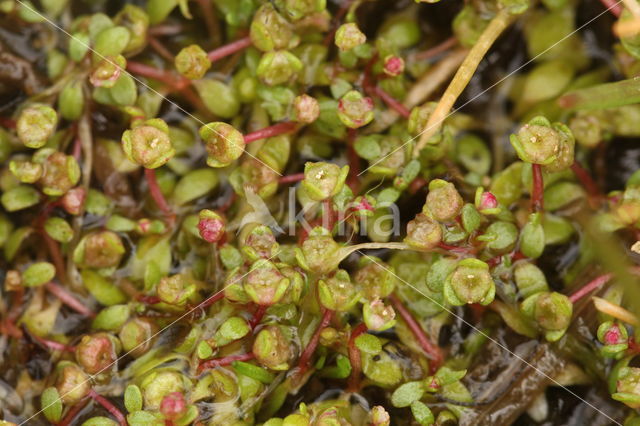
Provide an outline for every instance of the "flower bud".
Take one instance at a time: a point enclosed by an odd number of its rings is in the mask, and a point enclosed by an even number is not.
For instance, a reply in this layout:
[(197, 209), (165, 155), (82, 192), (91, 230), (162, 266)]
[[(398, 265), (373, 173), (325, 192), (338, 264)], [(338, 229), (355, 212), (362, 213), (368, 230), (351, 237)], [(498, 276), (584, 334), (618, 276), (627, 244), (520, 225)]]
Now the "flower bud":
[(21, 142), (27, 147), (36, 149), (44, 146), (55, 130), (58, 119), (57, 114), (54, 109), (46, 105), (40, 104), (34, 104), (22, 110), (16, 124), (16, 128), (17, 134)]
[(285, 277), (275, 266), (272, 262), (264, 259), (259, 259), (252, 264), (250, 271), (245, 278), (243, 289), (255, 304), (268, 306), (277, 303), (284, 295), (289, 285), (289, 279)]
[(186, 378), (181, 374), (175, 371), (167, 370), (162, 370), (157, 372), (153, 372), (144, 379), (141, 385), (145, 405), (145, 409), (155, 410), (159, 409), (165, 396), (175, 392), (184, 392), (186, 385)]
[(124, 152), (129, 160), (146, 168), (153, 169), (160, 167), (170, 160), (175, 154), (175, 150), (169, 138), (169, 129), (167, 125), (163, 120), (155, 118), (146, 121), (141, 125), (131, 130), (125, 131), (122, 136), (122, 144)]
[(225, 233), (225, 225), (222, 217), (212, 210), (205, 209), (200, 211), (199, 216), (199, 221), (197, 226), (201, 237), (208, 243), (214, 243), (220, 241), (223, 237)]
[(281, 12), (286, 14), (289, 19), (296, 21), (305, 17), (311, 17), (308, 15), (314, 15), (324, 11), (326, 7), (326, 0), (276, 0), (275, 3)]
[(61, 361), (57, 367), (57, 378), (55, 386), (64, 404), (74, 404), (84, 398), (89, 392), (91, 385), (90, 380), (86, 373), (76, 364), (66, 361)]
[(187, 402), (183, 393), (181, 392), (173, 392), (164, 396), (160, 405), (160, 411), (165, 418), (170, 421), (177, 420), (185, 414), (187, 410)]
[(429, 215), (439, 222), (451, 222), (458, 216), (464, 204), (465, 203), (453, 184), (440, 179), (433, 179), (429, 185), (429, 190), (423, 210), (424, 213)]
[(619, 369), (616, 385), (616, 392), (612, 394), (612, 399), (622, 402), (628, 406), (635, 409), (640, 408), (640, 390), (638, 385), (640, 382), (640, 368), (625, 366)]
[(123, 52), (127, 54), (131, 54), (136, 53), (143, 49), (147, 42), (147, 32), (149, 25), (149, 17), (143, 8), (130, 4), (126, 4), (119, 13), (114, 17), (114, 24), (125, 27), (128, 30), (130, 37), (128, 42)]
[(369, 413), (370, 417), (370, 422), (372, 426), (390, 426), (390, 416), (383, 406), (374, 406)]
[(391, 77), (396, 77), (400, 75), (404, 72), (405, 64), (404, 60), (401, 57), (393, 55), (388, 55), (384, 61), (383, 70), (385, 74)]
[(421, 214), (416, 215), (415, 219), (411, 221), (407, 224), (407, 235), (403, 241), (416, 249), (427, 250), (434, 248), (441, 242), (443, 233), (441, 225), (429, 216), (421, 213)]
[(257, 225), (251, 229), (244, 239), (244, 244), (242, 248), (243, 253), (252, 261), (255, 261), (259, 259), (271, 259), (279, 252), (279, 246), (273, 233), (269, 227), (264, 225)]
[(546, 118), (539, 116), (530, 120), (528, 124), (524, 125), (520, 130), (517, 135), (511, 135), (510, 140), (519, 157), (522, 161), (544, 165), (551, 171), (560, 171), (570, 167), (574, 160), (574, 139), (569, 128), (560, 123), (555, 123), (551, 124)]
[(285, 18), (280, 15), (270, 3), (264, 3), (256, 12), (251, 23), (250, 30), (250, 36), (254, 46), (261, 51), (266, 52), (294, 47), (297, 42), (297, 37), (293, 32), (289, 23)]
[(343, 188), (349, 172), (349, 166), (344, 166), (341, 168), (335, 164), (323, 162), (307, 162), (305, 165), (304, 178), (301, 184), (309, 197), (315, 201), (322, 201), (330, 198), (338, 194)]
[(536, 321), (545, 334), (545, 338), (549, 341), (556, 341), (562, 337), (570, 324), (573, 310), (573, 305), (567, 296), (556, 292), (541, 292), (531, 296), (523, 301), (521, 307), (522, 312)]
[(258, 78), (265, 84), (269, 86), (274, 86), (286, 83), (294, 80), (303, 68), (303, 64), (298, 57), (288, 51), (281, 50), (264, 53), (261, 58), (256, 71)]
[(89, 374), (93, 375), (106, 372), (114, 368), (118, 368), (115, 364), (119, 350), (119, 344), (116, 338), (106, 333), (97, 333), (90, 335), (84, 335), (76, 348), (75, 354), (76, 360), (81, 367)]
[(595, 148), (603, 139), (603, 127), (599, 119), (596, 115), (589, 113), (582, 113), (578, 112), (569, 122), (569, 127), (577, 143), (587, 148)]
[(377, 259), (374, 262), (367, 257), (362, 257), (360, 261), (361, 266), (356, 272), (354, 276), (354, 282), (358, 284), (362, 289), (366, 298), (372, 300), (387, 297), (394, 289), (396, 285), (397, 279), (395, 275), (394, 268)]
[(493, 193), (487, 191), (483, 191), (480, 187), (476, 194), (475, 205), (479, 212), (486, 215), (491, 214), (496, 214), (500, 211), (499, 207), (499, 203), (497, 199)]
[(193, 281), (187, 274), (177, 274), (172, 276), (162, 278), (156, 287), (157, 294), (161, 301), (168, 304), (178, 306), (184, 306), (187, 302), (192, 300), (196, 294), (197, 290), (196, 284)]
[(135, 231), (142, 235), (157, 234), (162, 234), (166, 231), (166, 227), (163, 221), (159, 220), (151, 220), (147, 218), (141, 218), (135, 225)]
[(333, 272), (338, 267), (340, 246), (325, 228), (321, 227), (316, 227), (312, 229), (300, 248), (295, 248), (296, 259), (301, 267), (308, 271), (320, 274), (327, 274)]
[(467, 258), (459, 262), (452, 273), (446, 279), (444, 285), (444, 296), (448, 303), (455, 306), (460, 306), (465, 304), (478, 303), (483, 305), (487, 305), (493, 301), (495, 294), (495, 284), (489, 271), (489, 267), (486, 263), (474, 258)]
[(244, 153), (245, 143), (243, 135), (231, 125), (223, 122), (212, 122), (201, 127), (199, 131), (200, 136), (204, 142), (208, 156), (207, 161), (207, 165), (214, 168), (225, 167), (229, 165), (240, 157)]
[(253, 346), (253, 351), (258, 362), (263, 366), (270, 369), (284, 371), (290, 368), (290, 362), (294, 356), (293, 348), (291, 344), (291, 337), (282, 326), (270, 325), (261, 330), (256, 337)]
[(51, 196), (59, 196), (63, 195), (74, 186), (77, 184), (80, 178), (80, 168), (76, 159), (70, 155), (66, 155), (61, 152), (54, 152), (45, 159), (43, 165), (43, 174), (39, 181), (39, 185), (41, 186), (44, 193)]
[(43, 168), (41, 164), (29, 161), (19, 160), (12, 160), (9, 164), (9, 169), (18, 180), (23, 183), (32, 184), (38, 181), (41, 177), (43, 173)]
[(390, 306), (386, 306), (379, 298), (371, 302), (363, 304), (363, 317), (368, 329), (375, 331), (384, 331), (394, 326), (396, 322), (394, 309)]
[(126, 66), (126, 59), (121, 55), (114, 57), (108, 57), (101, 60), (93, 69), (89, 78), (92, 85), (96, 87), (113, 88), (120, 76), (122, 71)]
[(618, 322), (607, 321), (599, 325), (597, 332), (597, 336), (599, 341), (603, 346), (601, 350), (602, 355), (606, 357), (616, 357), (625, 352), (628, 348), (628, 334), (626, 328), (623, 324)]
[(158, 330), (158, 326), (151, 320), (144, 318), (133, 318), (124, 324), (120, 331), (118, 336), (122, 344), (124, 351), (135, 357), (139, 357), (148, 351), (153, 345), (155, 341), (154, 337)]
[(328, 309), (334, 311), (347, 311), (353, 307), (358, 301), (361, 295), (356, 286), (351, 282), (349, 274), (345, 270), (339, 269), (333, 276), (323, 280), (318, 280), (318, 293), (321, 305)]
[(120, 238), (116, 233), (109, 231), (98, 231), (86, 235), (79, 243), (74, 253), (74, 261), (82, 267), (93, 268), (106, 268), (118, 266), (125, 251), (124, 246)]
[(179, 73), (190, 79), (200, 79), (204, 76), (211, 66), (212, 64), (208, 57), (207, 53), (198, 44), (193, 44), (182, 49), (175, 58), (175, 66)]
[(343, 95), (338, 104), (338, 116), (341, 122), (347, 127), (355, 129), (362, 127), (370, 123), (374, 117), (374, 104), (372, 99), (368, 97), (364, 97), (359, 91), (352, 90)]
[(313, 97), (306, 94), (298, 96), (294, 99), (294, 112), (295, 120), (301, 123), (309, 124), (312, 123), (318, 119), (320, 113), (320, 109), (318, 101)]
[(347, 23), (341, 25), (336, 32), (335, 37), (335, 43), (338, 48), (342, 51), (347, 51), (352, 49), (365, 43), (367, 38), (365, 34), (361, 32), (356, 23)]
[(68, 213), (72, 215), (76, 215), (80, 214), (86, 198), (87, 192), (83, 187), (77, 187), (71, 189), (66, 192), (60, 200), (63, 208)]

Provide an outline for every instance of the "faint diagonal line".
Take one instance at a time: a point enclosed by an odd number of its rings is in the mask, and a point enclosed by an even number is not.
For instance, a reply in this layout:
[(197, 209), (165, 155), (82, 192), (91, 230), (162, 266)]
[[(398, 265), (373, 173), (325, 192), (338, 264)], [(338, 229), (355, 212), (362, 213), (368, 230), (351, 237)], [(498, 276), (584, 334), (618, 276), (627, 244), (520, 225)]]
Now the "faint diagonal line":
[[(42, 18), (48, 23), (72, 39), (76, 41), (81, 45), (101, 58), (128, 75), (143, 87), (157, 95), (169, 103), (177, 108), (186, 115), (192, 118), (205, 127), (234, 146), (237, 146), (234, 141), (227, 138), (222, 134), (218, 132), (208, 123), (204, 122), (186, 110), (178, 104), (160, 93), (148, 85), (125, 69), (121, 67), (92, 48), (81, 40), (75, 37), (71, 34), (44, 15), (21, 0), (15, 0), (16, 2)], [(245, 153), (280, 176), (283, 175), (271, 167), (245, 149), (244, 152)]]
[(393, 271), (377, 261), (376, 259), (358, 250), (359, 253), (377, 265), (385, 270), (403, 283), (408, 286), (445, 311), (464, 323), (483, 336), (490, 340), (495, 344), (552, 382), (557, 386), (563, 389), (617, 425), (622, 426), (622, 424), (617, 421), (591, 403), (584, 399), (568, 388), (559, 383), (559, 382), (541, 370), (519, 355), (515, 353), (499, 342), (466, 320), (414, 286), (400, 277)]
[(624, 1), (620, 0), (615, 3), (596, 16), (556, 42), (552, 45), (517, 68), (509, 73), (498, 81), (482, 91), (467, 101), (459, 107), (454, 109), (447, 115), (437, 122), (432, 125), (427, 127), (417, 135), (409, 139), (405, 143), (391, 151), (376, 161), (358, 174), (360, 176), (371, 168), (375, 166), (396, 152), (402, 149), (407, 145), (420, 137), (424, 133), (432, 129), (440, 126), (446, 119), (489, 91), (546, 53), (599, 18)]

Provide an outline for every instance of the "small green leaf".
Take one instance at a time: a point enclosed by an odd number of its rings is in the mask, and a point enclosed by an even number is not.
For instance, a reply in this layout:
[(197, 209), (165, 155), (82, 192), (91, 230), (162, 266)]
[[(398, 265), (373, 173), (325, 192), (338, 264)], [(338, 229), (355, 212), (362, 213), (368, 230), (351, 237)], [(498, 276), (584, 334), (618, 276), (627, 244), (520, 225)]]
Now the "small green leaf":
[(94, 57), (97, 59), (101, 59), (101, 57), (116, 56), (122, 53), (128, 44), (130, 39), (130, 33), (128, 29), (122, 26), (115, 26), (103, 30), (96, 36), (94, 44)]
[(251, 330), (247, 322), (244, 318), (235, 316), (228, 319), (221, 325), (219, 331), (220, 335), (226, 339), (231, 340), (236, 340), (241, 338), (248, 334)]
[(197, 355), (199, 359), (206, 359), (212, 356), (213, 355), (213, 351), (210, 345), (205, 341), (201, 341), (198, 345), (196, 351)]
[(427, 405), (419, 401), (414, 401), (411, 405), (411, 410), (414, 417), (417, 422), (422, 426), (428, 426), (433, 425), (435, 421), (434, 416), (432, 412)]
[(55, 277), (56, 271), (54, 265), (48, 262), (38, 262), (30, 265), (22, 274), (22, 284), (27, 287), (36, 287), (44, 284), (50, 281)]
[(194, 84), (207, 109), (217, 116), (228, 119), (236, 116), (240, 109), (240, 103), (237, 95), (233, 87), (217, 80), (205, 79), (207, 80), (195, 80)]
[(126, 295), (117, 287), (111, 282), (96, 272), (88, 269), (86, 269), (81, 272), (82, 279), (85, 287), (100, 304), (107, 306), (125, 303), (127, 299)]
[(92, 322), (92, 328), (101, 330), (114, 331), (119, 330), (129, 317), (129, 313), (130, 311), (128, 305), (113, 305), (101, 310)]
[(382, 351), (382, 345), (379, 339), (375, 336), (367, 333), (363, 333), (355, 339), (355, 344), (357, 348), (364, 352), (375, 355)]
[(248, 363), (240, 361), (234, 361), (232, 366), (237, 373), (242, 374), (248, 376), (265, 384), (269, 384), (273, 381), (275, 377), (272, 373), (261, 367)]
[(45, 389), (41, 397), (41, 407), (45, 416), (50, 422), (55, 423), (59, 422), (62, 416), (63, 405), (58, 392), (55, 387), (50, 387)]
[(0, 201), (5, 209), (9, 212), (12, 212), (28, 208), (33, 206), (39, 202), (40, 197), (36, 189), (27, 185), (19, 185), (1, 194)]
[(82, 423), (82, 426), (118, 426), (118, 422), (115, 421), (107, 417), (99, 416), (98, 416), (90, 418)]
[(178, 183), (173, 192), (173, 200), (178, 205), (183, 205), (203, 196), (215, 189), (219, 181), (218, 176), (216, 171), (210, 168), (202, 169), (194, 170), (185, 175)]
[(421, 399), (425, 392), (425, 384), (421, 381), (406, 382), (396, 389), (392, 395), (391, 400), (393, 406), (398, 407), (406, 407), (411, 405), (415, 401)]
[(52, 217), (47, 219), (44, 225), (45, 230), (49, 236), (55, 240), (63, 243), (67, 243), (73, 239), (73, 231), (70, 225), (64, 219), (57, 217)]
[(126, 408), (128, 412), (132, 413), (138, 411), (142, 409), (142, 395), (141, 391), (139, 387), (135, 385), (128, 385), (125, 390), (124, 397), (124, 403)]

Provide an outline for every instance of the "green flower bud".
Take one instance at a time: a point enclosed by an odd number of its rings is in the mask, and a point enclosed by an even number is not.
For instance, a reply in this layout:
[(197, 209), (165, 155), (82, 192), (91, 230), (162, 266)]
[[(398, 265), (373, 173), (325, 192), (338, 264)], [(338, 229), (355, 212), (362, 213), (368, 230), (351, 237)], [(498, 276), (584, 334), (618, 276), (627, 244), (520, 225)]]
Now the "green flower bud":
[(298, 43), (298, 38), (293, 32), (290, 25), (285, 18), (280, 15), (270, 3), (264, 3), (255, 14), (251, 23), (250, 30), (250, 36), (254, 46), (264, 52), (285, 49), (294, 47)]
[(517, 135), (511, 135), (510, 140), (520, 159), (527, 162), (544, 165), (551, 171), (559, 171), (570, 167), (574, 160), (574, 139), (569, 128), (560, 123), (555, 123), (551, 124), (546, 118), (539, 116), (530, 120), (528, 124), (524, 125), (520, 130)]
[(91, 335), (84, 335), (76, 347), (75, 356), (78, 363), (87, 373), (93, 375), (101, 373), (107, 373), (111, 370), (118, 370), (115, 364), (119, 350), (119, 343), (116, 338), (106, 333), (96, 333)]
[(304, 67), (299, 58), (289, 51), (280, 50), (271, 52), (264, 53), (261, 58), (256, 71), (258, 78), (265, 84), (269, 86), (274, 86), (286, 83), (295, 79)]
[(145, 11), (139, 7), (131, 4), (126, 4), (120, 12), (115, 16), (114, 21), (115, 25), (123, 26), (129, 30), (130, 38), (123, 52), (127, 54), (131, 54), (136, 53), (143, 49), (147, 41), (147, 32), (149, 25), (149, 17)]
[(141, 389), (143, 394), (145, 409), (152, 410), (158, 410), (165, 396), (174, 392), (184, 392), (187, 386), (186, 379), (183, 375), (175, 371), (167, 370), (162, 371), (153, 372), (144, 379), (141, 385)]
[(23, 183), (32, 184), (38, 181), (41, 177), (43, 173), (43, 167), (41, 164), (29, 161), (21, 160), (12, 160), (9, 164), (9, 169), (18, 180)]
[(56, 270), (53, 264), (46, 262), (38, 262), (30, 265), (22, 274), (21, 280), (23, 285), (27, 287), (36, 287), (45, 284), (50, 281), (55, 277)]
[(390, 414), (386, 411), (384, 407), (380, 406), (373, 406), (369, 414), (370, 418), (370, 422), (372, 426), (390, 426)]
[(243, 253), (252, 261), (255, 261), (259, 259), (272, 259), (279, 251), (279, 246), (273, 233), (269, 227), (264, 225), (257, 225), (252, 228), (246, 236), (242, 248)]
[(598, 340), (603, 346), (601, 350), (602, 355), (606, 357), (617, 357), (625, 352), (629, 346), (628, 342), (629, 338), (626, 328), (622, 323), (618, 322), (606, 321), (601, 324), (598, 328), (597, 333)]
[(155, 342), (155, 336), (158, 331), (158, 326), (152, 320), (144, 318), (133, 318), (124, 324), (121, 329), (118, 336), (122, 344), (123, 350), (135, 357), (139, 357), (148, 351), (152, 347)]
[(179, 73), (190, 79), (200, 79), (204, 76), (211, 66), (212, 64), (208, 57), (207, 53), (198, 44), (193, 44), (182, 49), (175, 58), (175, 66)]
[(74, 404), (84, 398), (89, 392), (91, 385), (88, 375), (76, 364), (67, 361), (63, 361), (58, 364), (56, 371), (57, 377), (55, 386), (60, 396), (60, 399), (66, 404)]
[(207, 209), (200, 210), (199, 217), (198, 228), (201, 238), (210, 243), (214, 243), (220, 241), (223, 237), (225, 233), (225, 226), (223, 218), (215, 212)]
[(573, 310), (573, 305), (567, 296), (556, 292), (542, 292), (533, 295), (523, 301), (521, 307), (522, 312), (536, 321), (545, 334), (545, 338), (549, 341), (555, 341), (561, 338), (570, 324)]
[(125, 131), (122, 136), (122, 147), (128, 159), (133, 162), (149, 169), (154, 169), (163, 165), (171, 159), (175, 154), (175, 150), (169, 138), (169, 129), (166, 123), (162, 120), (157, 118), (145, 121), (142, 125), (130, 130)]
[(318, 13), (324, 11), (326, 7), (326, 0), (276, 0), (275, 3), (281, 12), (287, 15), (288, 18), (295, 21)]
[(371, 302), (363, 304), (363, 319), (368, 329), (375, 331), (384, 331), (394, 326), (396, 322), (394, 309), (390, 306), (386, 306), (379, 298)]
[(637, 409), (640, 405), (640, 368), (632, 367), (625, 367), (621, 368), (618, 374), (618, 379), (616, 383), (616, 392), (612, 394), (612, 398), (623, 403), (632, 408)]
[(258, 362), (263, 366), (272, 370), (285, 371), (290, 368), (290, 363), (295, 355), (291, 342), (291, 336), (284, 327), (273, 325), (269, 325), (260, 331), (256, 337), (253, 346), (253, 351)]
[(328, 274), (332, 272), (338, 267), (339, 259), (340, 246), (325, 228), (321, 227), (315, 227), (310, 232), (307, 239), (302, 243), (302, 248), (295, 248), (296, 259), (301, 267), (308, 271), (320, 274)]
[(364, 97), (359, 91), (352, 90), (343, 95), (338, 104), (338, 117), (345, 126), (355, 129), (362, 127), (370, 123), (374, 117), (374, 104), (372, 99), (368, 97)]
[(520, 235), (520, 251), (526, 256), (534, 259), (540, 257), (545, 247), (545, 238), (543, 226), (542, 226), (540, 213), (530, 215), (529, 220), (522, 229)]
[(407, 224), (407, 235), (404, 240), (405, 243), (415, 248), (423, 250), (429, 250), (437, 246), (442, 241), (443, 231), (440, 224), (430, 217), (424, 214), (418, 214), (415, 218)]
[(189, 301), (193, 301), (194, 297), (197, 293), (197, 288), (195, 283), (187, 274), (177, 274), (172, 276), (162, 278), (159, 283), (156, 290), (158, 296), (162, 302), (172, 305), (179, 306), (184, 306)]
[(295, 120), (301, 123), (309, 124), (312, 123), (318, 119), (320, 112), (320, 107), (318, 101), (314, 98), (306, 94), (298, 96), (294, 99), (294, 114)]
[(587, 148), (595, 148), (603, 139), (604, 130), (600, 119), (594, 114), (590, 113), (578, 112), (569, 122), (569, 127), (577, 143)]
[(513, 223), (501, 221), (493, 223), (487, 227), (484, 235), (478, 237), (479, 240), (488, 242), (486, 246), (492, 253), (499, 254), (503, 254), (512, 251), (518, 239), (518, 229)]
[(423, 208), (423, 213), (428, 214), (436, 220), (440, 222), (448, 222), (452, 221), (459, 215), (464, 203), (463, 199), (455, 188), (454, 184), (440, 179), (433, 179), (429, 185), (429, 192), (427, 196), (426, 202)]
[(532, 263), (526, 262), (518, 262), (514, 269), (514, 279), (519, 291), (520, 296), (525, 299), (534, 294), (542, 292), (548, 292), (548, 286), (546, 278), (542, 270)]
[(341, 168), (336, 164), (321, 162), (313, 163), (308, 161), (305, 165), (304, 175), (304, 179), (301, 184), (309, 197), (315, 201), (322, 201), (330, 198), (338, 194), (343, 188), (349, 172), (349, 166), (344, 166)]
[(372, 300), (386, 297), (393, 292), (396, 285), (397, 279), (395, 275), (394, 268), (386, 264), (377, 258), (375, 262), (366, 257), (362, 257), (360, 261), (361, 266), (354, 275), (354, 282), (362, 288), (366, 298)]
[(349, 273), (345, 270), (339, 269), (334, 276), (318, 281), (318, 293), (321, 305), (328, 309), (334, 311), (347, 311), (353, 307), (357, 303), (361, 296), (360, 292), (350, 279)]
[(207, 165), (214, 168), (225, 167), (229, 165), (240, 157), (244, 153), (245, 143), (243, 135), (231, 125), (221, 122), (212, 122), (201, 127), (199, 131), (200, 136), (204, 142), (208, 154)]
[(335, 37), (335, 43), (338, 48), (342, 51), (348, 51), (352, 49), (365, 43), (366, 41), (366, 35), (360, 31), (356, 23), (345, 23), (340, 26), (336, 32)]
[(37, 204), (40, 199), (40, 195), (33, 187), (25, 185), (19, 185), (3, 193), (0, 199), (1, 202), (6, 211), (12, 212), (28, 208)]
[(126, 59), (121, 55), (117, 55), (119, 56), (101, 59), (93, 69), (89, 79), (92, 85), (96, 87), (113, 88), (120, 77), (122, 70), (126, 68)]
[(16, 131), (21, 142), (27, 147), (37, 149), (45, 145), (47, 141), (54, 133), (58, 119), (57, 114), (54, 109), (46, 105), (40, 104), (34, 104), (22, 110), (16, 124)]
[(474, 258), (468, 258), (459, 262), (451, 274), (446, 279), (444, 285), (444, 296), (448, 303), (455, 306), (460, 306), (465, 304), (478, 303), (483, 305), (487, 305), (492, 302), (495, 296), (495, 284), (489, 271), (489, 267), (486, 263)]
[(277, 303), (284, 295), (289, 285), (289, 279), (285, 277), (275, 266), (271, 261), (260, 259), (252, 263), (250, 271), (245, 278), (243, 289), (255, 304), (268, 306)]
[(54, 152), (45, 159), (43, 163), (43, 174), (39, 181), (39, 185), (41, 186), (44, 193), (51, 196), (59, 196), (63, 195), (78, 183), (81, 174), (79, 165), (76, 159), (70, 155), (66, 155), (61, 152)]
[(75, 250), (74, 255), (74, 260), (80, 267), (97, 268), (106, 268), (118, 266), (125, 251), (124, 246), (119, 236), (113, 232), (109, 231), (97, 231), (89, 234), (82, 238)]

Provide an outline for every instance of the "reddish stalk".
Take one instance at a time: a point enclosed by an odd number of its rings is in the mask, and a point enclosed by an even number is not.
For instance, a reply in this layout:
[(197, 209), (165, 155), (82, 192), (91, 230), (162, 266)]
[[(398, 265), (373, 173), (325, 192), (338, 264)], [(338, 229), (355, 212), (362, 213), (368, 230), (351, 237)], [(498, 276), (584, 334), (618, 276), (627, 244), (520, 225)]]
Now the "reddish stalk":
[(157, 181), (155, 169), (149, 169), (145, 168), (145, 178), (146, 178), (150, 193), (155, 202), (165, 216), (169, 217), (173, 217), (173, 212), (171, 208), (164, 197)]
[(198, 372), (201, 372), (205, 369), (209, 369), (214, 368), (220, 366), (227, 366), (231, 364), (236, 361), (248, 361), (254, 359), (255, 355), (252, 353), (246, 353), (248, 354), (232, 355), (221, 358), (212, 359), (201, 362), (198, 368)]
[(596, 183), (587, 171), (582, 166), (579, 162), (575, 161), (574, 162), (571, 167), (571, 169), (577, 178), (585, 188), (591, 200), (595, 200), (600, 198), (600, 192), (598, 187)]
[(412, 195), (416, 194), (418, 191), (426, 186), (428, 182), (422, 177), (416, 177), (410, 184), (408, 190), (408, 192)]
[(422, 349), (431, 360), (430, 367), (431, 372), (434, 373), (442, 363), (443, 359), (443, 355), (439, 347), (432, 343), (420, 325), (396, 295), (392, 293), (388, 297), (396, 310), (400, 315), (416, 339)]
[(175, 58), (173, 54), (156, 38), (150, 35), (149, 35), (147, 39), (150, 46), (162, 57), (171, 63), (173, 63)]
[(258, 306), (252, 317), (249, 322), (250, 327), (253, 329), (260, 323), (265, 314), (268, 307), (269, 306), (263, 305), (258, 305)]
[(333, 27), (325, 37), (323, 41), (323, 46), (329, 46), (333, 40), (338, 27), (346, 14), (351, 4), (352, 0), (346, 0), (334, 16), (332, 20), (334, 23)]
[(48, 282), (45, 286), (48, 291), (59, 299), (60, 299), (62, 303), (66, 305), (75, 311), (87, 317), (93, 318), (96, 314), (87, 307), (81, 302), (77, 299), (64, 288), (53, 282)]
[(55, 240), (48, 235), (46, 231), (42, 230), (41, 234), (48, 249), (49, 253), (51, 257), (56, 270), (56, 275), (61, 282), (66, 282), (66, 270), (63, 257), (58, 244)]
[(0, 117), (0, 126), (4, 127), (8, 129), (15, 129), (16, 127), (16, 121), (10, 118), (2, 117)]
[(297, 128), (297, 123), (292, 121), (283, 122), (261, 129), (257, 131), (246, 134), (244, 138), (246, 144), (259, 140), (273, 137), (292, 132)]
[(177, 77), (169, 71), (163, 70), (138, 62), (132, 61), (128, 61), (126, 67), (128, 71), (134, 74), (159, 81), (165, 84), (175, 90), (181, 90), (189, 86), (192, 82), (188, 79), (183, 77)]
[(151, 305), (156, 304), (161, 302), (160, 298), (157, 296), (145, 295), (141, 294), (136, 297), (136, 300), (146, 305)]
[(279, 183), (281, 184), (296, 183), (302, 181), (304, 178), (304, 173), (299, 173), (295, 174), (284, 176), (279, 179)]
[(610, 11), (615, 17), (619, 17), (621, 14), (623, 9), (621, 4), (620, 3), (615, 1), (616, 0), (600, 0), (600, 1), (604, 7)]
[(297, 375), (300, 376), (308, 369), (308, 365), (310, 360), (318, 345), (320, 337), (322, 330), (328, 326), (333, 316), (334, 311), (325, 309), (320, 323), (317, 328), (312, 337), (299, 358), (298, 367), (297, 366), (298, 371)]
[(355, 150), (354, 146), (357, 135), (357, 129), (348, 129), (347, 150), (347, 156), (350, 169), (349, 170), (349, 174), (347, 180), (348, 185), (354, 193), (358, 193), (359, 184), (360, 184), (358, 176), (360, 172), (360, 158)]
[(252, 45), (251, 37), (247, 36), (208, 52), (208, 57), (211, 62), (214, 62), (247, 48)]
[(12, 296), (8, 311), (4, 320), (0, 322), (0, 332), (18, 339), (22, 338), (22, 330), (14, 324), (19, 317), (21, 312), (21, 308), (24, 306), (23, 302), (25, 290), (23, 286), (20, 286), (12, 292)]
[(359, 382), (361, 371), (361, 357), (360, 352), (355, 343), (356, 338), (367, 331), (367, 327), (365, 323), (361, 323), (353, 329), (349, 338), (348, 347), (349, 358), (352, 370), (348, 381), (347, 392), (354, 392), (358, 391), (360, 383)]
[(532, 212), (541, 212), (543, 209), (543, 203), (544, 185), (543, 181), (541, 165), (537, 164), (532, 164), (532, 176), (533, 180), (531, 196), (531, 208)]
[(164, 25), (159, 25), (148, 28), (148, 34), (154, 36), (175, 35), (181, 33), (185, 29), (180, 25), (173, 25), (168, 24)]
[(458, 42), (456, 36), (452, 36), (439, 44), (424, 51), (414, 55), (414, 59), (419, 60), (425, 60), (430, 59), (446, 51), (455, 46)]
[(122, 426), (127, 426), (127, 422), (122, 412), (106, 398), (96, 393), (93, 389), (89, 389), (89, 396), (97, 402), (113, 416), (117, 419), (118, 423)]
[(30, 334), (32, 338), (45, 347), (45, 348), (56, 351), (67, 352), (74, 353), (77, 347), (68, 345), (52, 340), (43, 338), (34, 334)]
[(388, 106), (394, 110), (399, 114), (406, 119), (408, 119), (410, 115), (410, 111), (400, 102), (380, 87), (376, 86), (374, 90), (376, 95), (378, 95)]
[(83, 399), (71, 407), (71, 408), (67, 414), (56, 426), (67, 426), (71, 424), (74, 420), (76, 416), (80, 413), (88, 403), (89, 399)]
[(569, 300), (573, 303), (575, 303), (582, 298), (588, 294), (600, 288), (608, 282), (613, 276), (613, 274), (609, 273), (600, 276), (591, 281), (583, 286), (575, 292), (569, 296)]
[(473, 253), (474, 251), (473, 249), (462, 247), (451, 245), (441, 242), (436, 246), (438, 247), (449, 252), (458, 253)]

